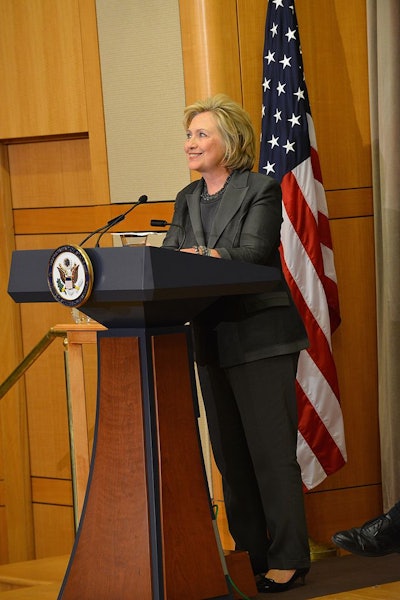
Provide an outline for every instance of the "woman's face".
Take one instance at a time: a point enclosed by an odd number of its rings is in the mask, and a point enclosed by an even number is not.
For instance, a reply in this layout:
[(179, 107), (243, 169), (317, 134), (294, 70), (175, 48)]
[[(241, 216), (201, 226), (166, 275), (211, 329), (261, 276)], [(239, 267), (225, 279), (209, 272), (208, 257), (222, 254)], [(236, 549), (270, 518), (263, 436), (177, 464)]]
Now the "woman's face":
[(212, 112), (204, 112), (196, 115), (192, 120), (186, 133), (187, 137), (184, 147), (187, 156), (189, 168), (197, 171), (203, 174), (211, 173), (220, 167), (225, 154), (225, 144), (217, 128), (215, 117)]

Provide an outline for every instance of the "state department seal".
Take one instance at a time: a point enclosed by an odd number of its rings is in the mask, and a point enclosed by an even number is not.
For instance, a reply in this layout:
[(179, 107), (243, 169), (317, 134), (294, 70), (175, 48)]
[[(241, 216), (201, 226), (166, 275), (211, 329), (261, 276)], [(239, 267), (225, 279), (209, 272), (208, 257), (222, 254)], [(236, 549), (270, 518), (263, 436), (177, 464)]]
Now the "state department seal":
[(50, 258), (48, 266), (48, 286), (52, 295), (57, 302), (69, 307), (78, 307), (84, 304), (90, 296), (94, 281), (92, 264), (88, 255), (81, 247), (73, 244), (61, 246), (54, 251)]

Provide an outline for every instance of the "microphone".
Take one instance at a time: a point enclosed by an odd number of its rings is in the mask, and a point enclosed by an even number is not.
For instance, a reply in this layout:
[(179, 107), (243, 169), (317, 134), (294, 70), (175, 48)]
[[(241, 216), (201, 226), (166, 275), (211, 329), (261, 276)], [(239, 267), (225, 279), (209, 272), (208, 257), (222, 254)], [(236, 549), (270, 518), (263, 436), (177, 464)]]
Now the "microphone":
[(153, 227), (164, 227), (168, 225), (170, 226), (174, 226), (180, 228), (183, 232), (182, 241), (177, 249), (178, 251), (181, 250), (184, 244), (186, 238), (186, 234), (185, 230), (183, 226), (179, 224), (168, 222), (165, 220), (160, 220), (152, 219), (149, 224)]
[(133, 210), (134, 208), (140, 204), (147, 202), (148, 198), (146, 195), (142, 195), (127, 211), (109, 220), (106, 224), (92, 232), (79, 244), (81, 246), (93, 236), (97, 233), (100, 233), (96, 243), (95, 247), (99, 247), (99, 242), (102, 236), (112, 227), (118, 223), (124, 220), (127, 214)]
[(127, 211), (110, 220), (105, 228), (99, 235), (96, 242), (95, 247), (99, 247), (99, 243), (103, 235), (116, 224), (124, 220), (127, 214), (129, 214), (135, 208), (141, 204), (145, 203), (148, 199), (147, 195), (143, 195), (139, 197), (138, 201), (131, 206)]

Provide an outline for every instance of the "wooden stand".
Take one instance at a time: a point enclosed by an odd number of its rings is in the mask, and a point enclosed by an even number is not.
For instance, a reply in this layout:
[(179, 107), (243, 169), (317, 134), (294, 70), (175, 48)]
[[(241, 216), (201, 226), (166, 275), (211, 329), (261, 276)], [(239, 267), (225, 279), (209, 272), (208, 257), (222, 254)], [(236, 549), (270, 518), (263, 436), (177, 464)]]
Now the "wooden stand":
[(194, 600), (230, 597), (215, 537), (200, 448), (193, 397), (193, 382), (188, 354), (186, 328), (179, 331), (151, 335), (146, 331), (115, 330), (98, 333), (100, 378), (95, 437), (87, 494), (77, 537), (59, 597), (65, 600), (123, 600), (137, 597), (146, 600), (166, 599), (171, 600)]
[(73, 491), (74, 501), (74, 513), (76, 528), (78, 527), (83, 507), (90, 467), (85, 387), (83, 353), (83, 344), (97, 344), (97, 331), (107, 329), (98, 323), (83, 323), (81, 324), (59, 324), (53, 327), (52, 331), (65, 333), (66, 337), (64, 343), (66, 352), (65, 353), (67, 388), (68, 413)]

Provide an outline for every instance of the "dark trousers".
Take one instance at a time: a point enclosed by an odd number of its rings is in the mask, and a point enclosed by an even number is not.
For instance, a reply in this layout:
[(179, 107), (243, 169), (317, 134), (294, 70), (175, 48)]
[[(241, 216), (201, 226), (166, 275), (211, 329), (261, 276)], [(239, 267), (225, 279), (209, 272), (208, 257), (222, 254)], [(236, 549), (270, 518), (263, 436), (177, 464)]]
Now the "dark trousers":
[(238, 549), (249, 551), (254, 573), (266, 572), (268, 568), (287, 569), (308, 567), (310, 560), (300, 468), (296, 459), (297, 433), (297, 410), (295, 388), (295, 379), (298, 357), (297, 353), (259, 360), (225, 369), (213, 365), (197, 366), (205, 406), (211, 442), (216, 463), (221, 473), (229, 528)]

